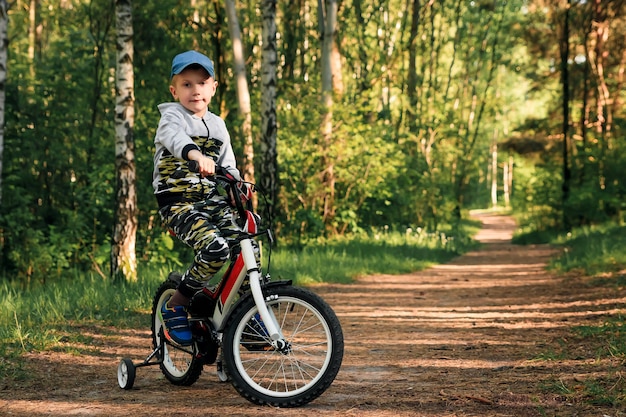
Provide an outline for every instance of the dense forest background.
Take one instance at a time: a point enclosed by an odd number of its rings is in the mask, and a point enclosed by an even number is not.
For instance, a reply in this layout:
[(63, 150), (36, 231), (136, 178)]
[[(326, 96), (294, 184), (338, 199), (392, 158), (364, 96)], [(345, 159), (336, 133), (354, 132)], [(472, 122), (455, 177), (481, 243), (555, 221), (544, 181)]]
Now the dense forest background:
[[(281, 243), (305, 243), (307, 239), (364, 232), (380, 228), (436, 230), (455, 226), (470, 208), (505, 206), (526, 214), (535, 227), (566, 229), (575, 225), (624, 221), (626, 153), (624, 91), (626, 56), (626, 0), (390, 0), (378, 2), (299, 0), (275, 3), (276, 40), (277, 196), (271, 203)], [(0, 276), (9, 279), (46, 281), (60, 275), (67, 268), (91, 269), (107, 276), (116, 208), (115, 130), (116, 52), (115, 2), (110, 0), (17, 0), (2, 4), (7, 23), (4, 135), (0, 145)], [(236, 92), (233, 49), (224, 2), (213, 0), (147, 0), (133, 2), (134, 140), (138, 223), (136, 253), (141, 262), (164, 262), (177, 256), (174, 243), (160, 224), (151, 187), (153, 140), (159, 117), (156, 105), (171, 100), (168, 88), (171, 59), (182, 50), (197, 49), (214, 59), (219, 87), (211, 109), (227, 121), (237, 156), (253, 160), (257, 183), (266, 148), (260, 144), (263, 65), (262, 2), (236, 1), (251, 107), (253, 150), (245, 149), (245, 125)], [(333, 69), (331, 129), (328, 133), (328, 102), (324, 100), (322, 12), (336, 6), (337, 18), (330, 58)]]

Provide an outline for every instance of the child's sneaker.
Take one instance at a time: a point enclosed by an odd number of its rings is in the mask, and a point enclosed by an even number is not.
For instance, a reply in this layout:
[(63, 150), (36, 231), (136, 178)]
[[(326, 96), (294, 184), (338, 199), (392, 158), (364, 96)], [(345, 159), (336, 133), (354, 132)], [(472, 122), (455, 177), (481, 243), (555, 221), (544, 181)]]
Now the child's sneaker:
[(187, 313), (183, 306), (176, 306), (172, 308), (168, 307), (166, 302), (164, 302), (160, 311), (161, 319), (164, 325), (164, 336), (170, 341), (182, 346), (188, 346), (192, 344), (192, 335), (188, 320)]
[(269, 333), (261, 318), (259, 313), (256, 313), (252, 320), (247, 325), (242, 335), (241, 341), (243, 346), (249, 351), (268, 351), (273, 348), (270, 342), (269, 343), (270, 338), (268, 334)]

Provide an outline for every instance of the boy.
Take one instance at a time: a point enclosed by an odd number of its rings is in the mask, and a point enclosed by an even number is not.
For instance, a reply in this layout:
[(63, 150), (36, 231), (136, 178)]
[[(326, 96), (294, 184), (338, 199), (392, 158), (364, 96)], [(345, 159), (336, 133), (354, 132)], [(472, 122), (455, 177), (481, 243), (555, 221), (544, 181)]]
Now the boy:
[[(233, 222), (228, 197), (220, 195), (213, 179), (217, 165), (224, 167), (237, 178), (240, 178), (226, 125), (220, 117), (207, 110), (218, 84), (216, 80), (212, 60), (197, 51), (187, 51), (174, 57), (171, 72), (170, 91), (175, 101), (158, 105), (161, 116), (155, 138), (153, 185), (161, 218), (180, 240), (195, 250), (194, 262), (183, 275), (182, 280), (175, 293), (164, 305), (160, 312), (164, 326), (165, 337), (170, 341), (182, 346), (192, 345), (192, 336), (188, 321), (186, 309), (192, 296), (220, 269), (230, 256), (229, 242), (236, 236), (237, 227)], [(188, 161), (198, 161), (198, 174), (189, 170)]]

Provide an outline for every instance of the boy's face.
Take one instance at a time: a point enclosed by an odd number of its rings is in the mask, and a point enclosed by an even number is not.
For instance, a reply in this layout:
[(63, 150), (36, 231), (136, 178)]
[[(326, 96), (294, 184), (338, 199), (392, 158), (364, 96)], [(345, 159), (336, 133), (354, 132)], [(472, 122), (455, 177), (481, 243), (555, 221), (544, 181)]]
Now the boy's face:
[(205, 113), (210, 102), (215, 93), (218, 83), (202, 68), (187, 68), (173, 77), (170, 87), (170, 91), (174, 99), (178, 101), (188, 110), (192, 112), (195, 116), (202, 117)]

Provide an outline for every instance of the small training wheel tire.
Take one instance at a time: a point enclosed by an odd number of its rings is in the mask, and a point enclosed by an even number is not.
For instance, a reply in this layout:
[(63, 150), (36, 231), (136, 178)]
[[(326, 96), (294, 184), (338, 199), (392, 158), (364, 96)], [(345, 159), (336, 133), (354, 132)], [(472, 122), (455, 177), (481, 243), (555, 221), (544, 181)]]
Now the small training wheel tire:
[(218, 378), (220, 382), (229, 382), (229, 378), (228, 374), (224, 370), (222, 361), (221, 359), (217, 361), (216, 371)]
[(123, 358), (120, 362), (118, 366), (117, 374), (119, 386), (123, 389), (130, 390), (133, 386), (136, 374), (136, 368), (132, 361), (127, 358)]

